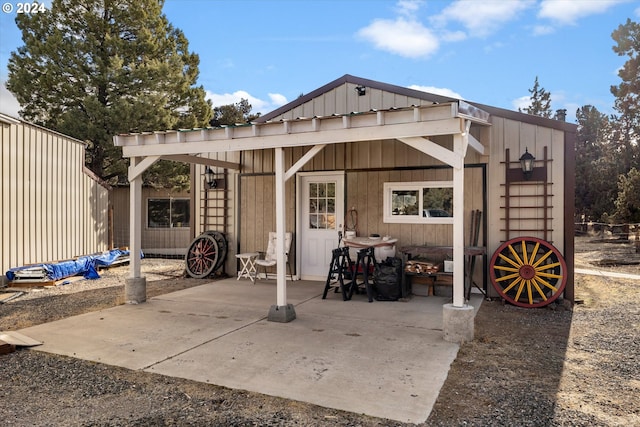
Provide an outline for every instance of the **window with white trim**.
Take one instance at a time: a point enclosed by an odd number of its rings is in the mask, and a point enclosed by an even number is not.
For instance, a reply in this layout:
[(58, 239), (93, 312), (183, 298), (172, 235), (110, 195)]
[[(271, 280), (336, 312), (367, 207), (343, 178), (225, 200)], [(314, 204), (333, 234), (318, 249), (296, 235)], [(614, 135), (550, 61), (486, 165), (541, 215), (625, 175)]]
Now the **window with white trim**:
[(383, 223), (420, 223), (443, 224), (453, 224), (453, 181), (423, 181), (421, 182), (388, 182), (383, 184), (384, 195), (383, 200)]
[(147, 199), (147, 228), (170, 228), (189, 227), (190, 215), (190, 200), (187, 198), (164, 198), (160, 199)]

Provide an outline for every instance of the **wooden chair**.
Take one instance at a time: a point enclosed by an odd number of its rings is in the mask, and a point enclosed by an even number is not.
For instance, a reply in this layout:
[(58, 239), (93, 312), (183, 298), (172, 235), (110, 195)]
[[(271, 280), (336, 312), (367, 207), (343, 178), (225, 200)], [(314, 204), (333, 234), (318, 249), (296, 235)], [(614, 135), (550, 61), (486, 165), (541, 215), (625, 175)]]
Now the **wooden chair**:
[[(264, 254), (264, 258), (257, 259), (255, 263), (258, 268), (262, 266), (266, 280), (268, 277), (267, 268), (275, 266), (277, 264), (276, 245), (277, 236), (275, 232), (269, 232), (269, 238), (266, 252)], [(291, 267), (288, 254), (289, 255), (292, 239), (292, 234), (289, 232), (285, 232), (285, 255), (288, 272), (289, 277), (294, 280), (291, 270)]]

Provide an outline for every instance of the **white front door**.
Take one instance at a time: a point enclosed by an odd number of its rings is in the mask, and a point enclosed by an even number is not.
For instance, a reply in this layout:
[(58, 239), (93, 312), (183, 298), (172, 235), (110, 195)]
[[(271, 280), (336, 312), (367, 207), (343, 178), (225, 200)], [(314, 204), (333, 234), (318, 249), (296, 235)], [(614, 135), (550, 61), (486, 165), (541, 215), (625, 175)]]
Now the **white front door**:
[(300, 275), (302, 279), (311, 280), (326, 280), (333, 249), (338, 247), (338, 232), (342, 230), (342, 225), (344, 217), (344, 172), (309, 174), (298, 174), (298, 226), (298, 255)]

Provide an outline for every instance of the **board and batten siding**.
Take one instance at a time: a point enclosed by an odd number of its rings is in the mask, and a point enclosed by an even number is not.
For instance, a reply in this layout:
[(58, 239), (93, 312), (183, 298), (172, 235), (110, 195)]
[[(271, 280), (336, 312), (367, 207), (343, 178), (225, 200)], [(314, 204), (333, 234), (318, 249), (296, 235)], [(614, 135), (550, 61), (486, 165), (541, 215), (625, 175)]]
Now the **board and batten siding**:
[[(452, 226), (431, 224), (387, 224), (383, 222), (383, 182), (451, 181), (453, 177), (452, 170), (433, 158), (398, 141), (384, 140), (330, 145), (326, 147), (303, 167), (302, 171), (309, 172), (346, 171), (346, 210), (355, 207), (358, 212), (358, 234), (363, 235), (374, 233), (399, 237), (398, 247), (409, 245), (450, 245), (452, 240)], [(273, 150), (254, 150), (243, 153), (243, 172), (240, 176), (240, 194), (239, 207), (241, 227), (239, 231), (240, 252), (265, 251), (269, 231), (275, 231), (275, 179), (273, 169)], [(483, 179), (484, 171), (481, 165), (465, 168), (465, 225), (470, 223), (471, 209), (483, 210)], [(295, 231), (296, 210), (295, 179), (290, 179), (286, 185), (286, 231)], [(291, 167), (310, 147), (285, 148), (285, 168)], [(436, 140), (446, 146), (451, 141), (451, 137), (441, 137)], [(479, 163), (480, 157), (469, 152), (468, 159)], [(296, 254), (293, 247), (290, 253)]]
[[(204, 200), (205, 196), (204, 181), (205, 165), (193, 165), (193, 177), (192, 181), (194, 189), (192, 220), (194, 229), (193, 237), (198, 236), (205, 231), (218, 231), (224, 234), (228, 244), (227, 253), (224, 269), (227, 273), (236, 271), (238, 261), (236, 256), (240, 231), (237, 223), (238, 213), (238, 208), (240, 201), (238, 196), (239, 170), (233, 169), (226, 169), (226, 201), (224, 209), (219, 208), (214, 210), (209, 207), (209, 214), (225, 215), (224, 222), (221, 218), (217, 220), (224, 223), (224, 229), (217, 225), (212, 225), (205, 229), (202, 225), (201, 215), (205, 215)], [(222, 152), (220, 153), (208, 153), (207, 157), (211, 159), (239, 164), (244, 153), (236, 152)], [(211, 167), (218, 178), (225, 176), (225, 169), (220, 167)], [(219, 198), (219, 195), (210, 194), (210, 200)]]
[[(564, 176), (565, 160), (565, 132), (547, 127), (499, 117), (492, 116), (490, 158), (488, 170), (488, 197), (487, 252), (490, 257), (507, 238), (523, 237), (528, 236), (544, 239), (544, 211), (542, 207), (511, 210), (510, 228), (536, 230), (523, 232), (512, 231), (508, 237), (504, 230), (506, 226), (504, 205), (506, 164), (505, 149), (510, 149), (510, 162), (517, 161), (526, 149), (539, 161), (544, 158), (544, 147), (547, 147), (548, 166), (548, 192), (551, 196), (548, 202), (551, 207), (548, 214), (551, 219), (547, 225), (551, 230), (548, 234), (546, 240), (553, 244), (561, 253), (565, 254), (565, 205), (574, 203), (573, 196), (565, 198), (565, 180)], [(544, 191), (541, 185), (522, 186), (514, 185), (509, 189), (512, 195), (531, 195), (542, 196)], [(510, 197), (510, 203), (514, 206), (528, 206), (533, 203), (542, 204), (542, 197), (515, 199)], [(489, 296), (498, 296), (493, 288), (489, 287)], [(519, 168), (518, 164), (511, 163), (510, 168)], [(536, 220), (526, 219), (536, 216)], [(535, 166), (541, 166), (540, 162)]]
[(70, 259), (83, 255), (108, 250), (108, 217), (109, 189), (100, 183), (84, 165), (85, 146), (82, 142), (38, 126), (4, 116), (0, 116), (0, 174), (2, 181), (0, 188), (0, 206), (1, 210), (0, 227), (0, 266), (2, 276), (9, 268), (38, 263), (44, 263)]
[[(489, 213), (488, 234), (488, 251), (491, 255), (507, 237), (505, 230), (505, 212), (504, 205), (506, 164), (505, 149), (510, 149), (510, 161), (515, 162), (527, 149), (536, 159), (536, 166), (541, 166), (540, 162), (544, 157), (544, 148), (547, 147), (548, 166), (548, 189), (550, 210), (548, 214), (551, 219), (547, 227), (552, 230), (546, 237), (560, 252), (564, 253), (565, 213), (565, 205), (574, 203), (573, 198), (566, 200), (564, 192), (565, 135), (563, 131), (499, 117), (492, 116), (491, 140), (488, 182)], [(534, 209), (511, 210), (511, 229), (529, 229), (540, 230), (523, 233), (512, 232), (509, 238), (527, 235), (543, 239), (544, 220), (544, 212), (541, 206)], [(512, 185), (509, 192), (514, 195), (535, 195), (540, 197), (519, 199), (515, 197), (510, 199), (511, 206), (528, 206), (534, 203), (542, 205), (543, 185), (530, 185), (526, 186)], [(511, 163), (510, 168), (518, 168), (521, 166)], [(539, 218), (535, 220), (523, 219), (532, 217)]]
[(375, 109), (387, 109), (404, 107), (414, 105), (431, 105), (433, 102), (418, 98), (394, 93), (375, 88), (367, 87), (365, 95), (359, 96), (356, 90), (357, 84), (351, 83), (345, 83), (290, 110), (270, 120), (275, 121), (284, 119), (289, 120), (304, 117), (325, 116), (329, 116), (333, 114), (348, 114), (354, 112), (365, 112)]
[[(191, 241), (190, 230), (189, 226), (166, 228), (148, 228), (148, 199), (183, 199), (190, 200), (190, 191), (173, 191), (169, 189), (159, 189), (148, 187), (142, 187), (142, 199), (141, 220), (143, 225), (141, 234), (143, 254), (156, 256), (161, 255), (184, 256)], [(128, 247), (130, 238), (130, 196), (129, 187), (117, 187), (112, 190), (112, 203), (114, 223), (113, 228), (114, 247)], [(195, 212), (191, 211), (189, 216), (193, 217)]]

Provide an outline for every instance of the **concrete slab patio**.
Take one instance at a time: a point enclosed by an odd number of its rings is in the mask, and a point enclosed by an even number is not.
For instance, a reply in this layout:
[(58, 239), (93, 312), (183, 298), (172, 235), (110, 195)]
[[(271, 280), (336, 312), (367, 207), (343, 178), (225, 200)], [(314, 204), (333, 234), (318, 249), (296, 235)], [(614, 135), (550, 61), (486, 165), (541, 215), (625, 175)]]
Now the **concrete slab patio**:
[[(442, 327), (442, 311), (449, 298), (415, 296), (407, 302), (367, 302), (366, 297), (355, 295), (353, 300), (344, 302), (339, 294), (330, 293), (326, 300), (321, 300), (324, 283), (302, 281), (290, 282), (287, 287), (288, 302), (295, 306), (297, 319), (287, 324), (266, 321), (269, 308), (275, 301), (275, 281), (258, 281), (254, 286), (251, 282), (227, 279), (153, 298), (141, 305), (125, 305), (90, 313), (24, 329), (19, 332), (44, 343), (38, 350), (137, 370), (141, 370), (301, 401), (328, 407), (405, 422), (420, 423), (427, 419), (460, 345), (444, 341)], [(472, 295), (471, 305), (477, 309), (482, 301), (481, 295)]]

